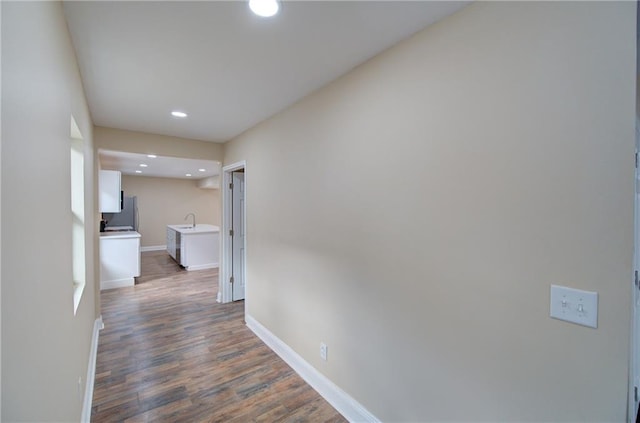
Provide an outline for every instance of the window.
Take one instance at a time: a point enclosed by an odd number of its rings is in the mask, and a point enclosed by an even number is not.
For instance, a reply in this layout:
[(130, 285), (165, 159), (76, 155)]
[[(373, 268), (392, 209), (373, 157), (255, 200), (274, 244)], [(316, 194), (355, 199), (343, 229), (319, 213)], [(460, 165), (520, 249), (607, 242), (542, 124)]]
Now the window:
[(73, 116), (71, 117), (70, 156), (71, 210), (72, 216), (72, 257), (73, 279), (73, 293), (74, 315), (76, 314), (82, 295), (85, 285), (86, 278), (85, 243), (85, 207), (84, 190), (85, 186), (84, 179), (84, 144), (82, 136)]

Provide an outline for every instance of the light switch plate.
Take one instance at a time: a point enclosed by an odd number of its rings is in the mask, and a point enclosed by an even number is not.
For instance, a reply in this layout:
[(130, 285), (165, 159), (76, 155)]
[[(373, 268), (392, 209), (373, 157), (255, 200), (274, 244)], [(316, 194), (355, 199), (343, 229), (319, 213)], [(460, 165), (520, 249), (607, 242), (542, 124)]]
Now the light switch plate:
[(598, 292), (587, 291), (556, 285), (551, 285), (550, 294), (550, 317), (597, 329), (598, 301)]

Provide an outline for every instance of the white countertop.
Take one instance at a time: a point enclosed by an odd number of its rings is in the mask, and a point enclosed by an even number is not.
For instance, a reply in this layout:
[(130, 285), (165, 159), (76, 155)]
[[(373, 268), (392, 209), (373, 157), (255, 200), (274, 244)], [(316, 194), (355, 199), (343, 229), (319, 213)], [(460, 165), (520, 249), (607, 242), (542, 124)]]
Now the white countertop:
[(195, 228), (188, 224), (181, 224), (177, 225), (167, 225), (167, 227), (183, 234), (208, 233), (219, 232), (219, 227), (214, 225), (206, 224), (197, 224)]
[(119, 232), (117, 231), (114, 231), (110, 232), (101, 232), (100, 235), (101, 238), (117, 239), (136, 238), (140, 238), (141, 234), (135, 231), (123, 231)]
[(131, 226), (107, 226), (105, 229), (106, 232), (115, 231), (119, 232), (124, 231), (132, 231), (134, 228)]

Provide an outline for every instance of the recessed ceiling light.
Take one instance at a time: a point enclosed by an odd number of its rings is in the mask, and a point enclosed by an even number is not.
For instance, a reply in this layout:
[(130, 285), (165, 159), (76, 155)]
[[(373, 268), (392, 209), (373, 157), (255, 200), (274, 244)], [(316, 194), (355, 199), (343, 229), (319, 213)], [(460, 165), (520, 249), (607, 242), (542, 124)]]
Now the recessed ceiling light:
[(140, 170), (137, 170), (134, 172), (139, 174), (143, 172)]
[(171, 115), (175, 117), (183, 118), (187, 117), (187, 114), (183, 112), (179, 111), (173, 111), (172, 110)]
[(185, 174), (185, 176), (189, 177), (193, 176), (189, 173)]
[(157, 156), (153, 154), (148, 154), (147, 157), (150, 158), (157, 158)]
[(143, 163), (138, 166), (142, 167), (147, 167), (148, 165)]
[(278, 13), (279, 9), (279, 4), (277, 0), (249, 0), (249, 6), (253, 13), (259, 16), (264, 17), (269, 17), (273, 16)]
[(203, 168), (199, 168), (201, 169), (197, 169), (201, 172), (205, 172), (207, 170)]

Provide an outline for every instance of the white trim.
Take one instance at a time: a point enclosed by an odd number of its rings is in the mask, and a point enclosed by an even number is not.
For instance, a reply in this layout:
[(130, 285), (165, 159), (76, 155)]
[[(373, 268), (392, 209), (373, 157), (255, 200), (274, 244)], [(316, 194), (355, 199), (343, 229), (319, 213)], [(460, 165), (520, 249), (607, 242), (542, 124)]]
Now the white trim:
[(140, 251), (142, 252), (155, 251), (162, 251), (167, 249), (167, 246), (165, 245), (157, 245), (153, 246), (150, 246), (140, 247)]
[(200, 270), (206, 269), (217, 268), (219, 267), (219, 263), (206, 263), (208, 264), (195, 265), (189, 266), (185, 268), (187, 271)]
[(371, 413), (363, 406), (350, 396), (312, 366), (286, 344), (258, 322), (256, 319), (249, 315), (245, 315), (246, 326), (251, 330), (268, 346), (278, 355), (315, 390), (341, 414), (350, 422), (367, 422), (378, 423), (381, 421)]
[[(232, 288), (229, 282), (225, 283), (222, 281), (229, 281), (231, 273), (231, 252), (230, 254), (231, 245), (229, 237), (224, 235), (229, 233), (231, 226), (230, 206), (231, 198), (230, 191), (228, 187), (231, 182), (231, 173), (236, 170), (245, 169), (245, 208), (246, 206), (246, 162), (244, 160), (222, 167), (222, 183), (221, 187), (222, 193), (222, 218), (221, 243), (222, 248), (219, 285), (220, 298), (222, 303), (227, 303), (232, 301)], [(245, 234), (245, 269), (244, 273), (245, 281), (245, 311), (246, 309), (246, 289), (247, 283), (246, 260), (246, 232)], [(246, 228), (246, 209), (245, 211), (245, 230)]]
[(135, 285), (135, 281), (133, 277), (129, 278), (126, 278), (114, 280), (106, 281), (101, 281), (100, 286), (100, 290), (104, 290), (109, 289), (125, 287), (130, 287)]
[(99, 331), (104, 328), (104, 326), (101, 316), (95, 320), (94, 324), (93, 333), (89, 356), (85, 387), (85, 391), (81, 419), (81, 423), (89, 423), (91, 418), (92, 400), (94, 388), (96, 366), (97, 352), (98, 347)]

